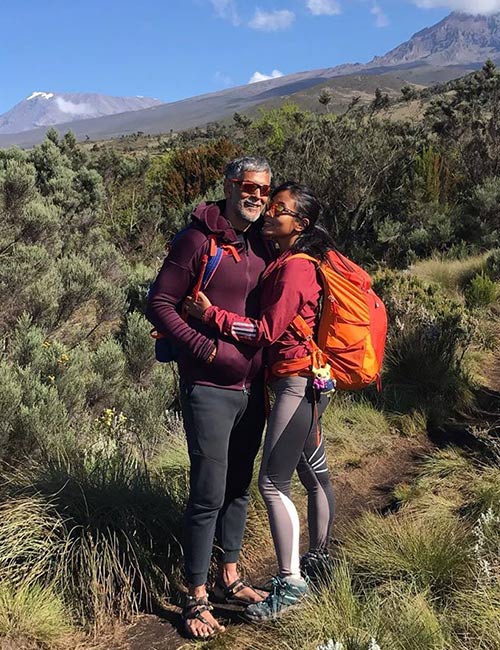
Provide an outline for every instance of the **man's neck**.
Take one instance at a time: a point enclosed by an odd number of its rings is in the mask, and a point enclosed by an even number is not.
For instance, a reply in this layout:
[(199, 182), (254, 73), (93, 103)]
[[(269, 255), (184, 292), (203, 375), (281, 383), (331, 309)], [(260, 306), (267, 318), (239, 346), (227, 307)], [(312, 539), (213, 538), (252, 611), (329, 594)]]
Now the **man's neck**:
[(231, 215), (225, 214), (226, 218), (233, 227), (235, 231), (240, 232), (244, 232), (248, 230), (252, 224), (252, 223), (238, 216), (233, 214)]

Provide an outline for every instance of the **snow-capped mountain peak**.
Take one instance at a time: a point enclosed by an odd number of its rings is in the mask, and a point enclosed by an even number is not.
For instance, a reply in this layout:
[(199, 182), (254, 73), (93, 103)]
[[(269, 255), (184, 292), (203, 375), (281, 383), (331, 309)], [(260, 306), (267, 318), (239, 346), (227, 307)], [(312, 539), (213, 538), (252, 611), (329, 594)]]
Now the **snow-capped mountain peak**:
[(38, 97), (45, 99), (49, 99), (53, 97), (55, 93), (49, 93), (41, 91), (34, 91), (30, 96), (26, 98), (26, 101), (28, 101)]
[(30, 96), (20, 102), (9, 111), (0, 116), (0, 134), (11, 134), (29, 130), (37, 127), (54, 125), (71, 122), (75, 120), (88, 119), (148, 108), (163, 103), (159, 100), (145, 97), (116, 97), (92, 93), (59, 93), (43, 91), (34, 91)]

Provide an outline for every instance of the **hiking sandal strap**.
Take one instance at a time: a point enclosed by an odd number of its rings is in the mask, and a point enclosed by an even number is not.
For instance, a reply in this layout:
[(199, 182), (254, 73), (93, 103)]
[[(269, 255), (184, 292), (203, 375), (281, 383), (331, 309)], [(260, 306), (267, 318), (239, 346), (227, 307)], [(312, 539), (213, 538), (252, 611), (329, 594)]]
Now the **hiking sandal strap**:
[[(223, 584), (222, 580), (218, 580), (215, 585), (214, 594), (217, 598), (223, 597), (226, 603), (246, 606), (255, 603), (252, 599), (239, 595), (242, 590), (246, 589), (250, 589), (259, 596), (263, 596), (261, 593), (245, 580), (241, 578), (237, 578), (234, 582), (226, 586)], [(220, 596), (216, 595), (219, 590)]]
[(237, 578), (234, 582), (227, 586), (222, 583), (221, 584), (222, 589), (226, 597), (232, 597), (234, 596), (243, 589), (247, 587), (254, 589), (250, 585), (245, 582), (243, 578)]
[(207, 597), (197, 598), (187, 595), (187, 601), (182, 613), (182, 616), (184, 620), (194, 619), (195, 618), (203, 622), (211, 627), (214, 627), (201, 615), (206, 611), (212, 611), (213, 607), (209, 605)]

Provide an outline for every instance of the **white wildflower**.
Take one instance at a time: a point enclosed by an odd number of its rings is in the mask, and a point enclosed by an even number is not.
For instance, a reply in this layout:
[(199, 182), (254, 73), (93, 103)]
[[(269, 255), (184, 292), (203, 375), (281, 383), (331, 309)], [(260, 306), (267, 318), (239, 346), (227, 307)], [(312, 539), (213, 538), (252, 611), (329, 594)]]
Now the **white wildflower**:
[(381, 648), (374, 637), (372, 637), (370, 643), (368, 650), (381, 650)]
[(492, 529), (500, 524), (500, 517), (495, 516), (491, 506), (487, 511), (481, 514), (476, 523), (472, 531), (476, 541), (473, 551), (477, 565), (479, 570), (478, 581), (483, 584), (489, 584), (495, 579), (495, 575), (499, 569), (499, 563), (489, 547), (488, 540), (491, 535)]
[(344, 646), (341, 642), (337, 641), (335, 642), (330, 638), (325, 644), (321, 644), (317, 646), (316, 650), (344, 650)]

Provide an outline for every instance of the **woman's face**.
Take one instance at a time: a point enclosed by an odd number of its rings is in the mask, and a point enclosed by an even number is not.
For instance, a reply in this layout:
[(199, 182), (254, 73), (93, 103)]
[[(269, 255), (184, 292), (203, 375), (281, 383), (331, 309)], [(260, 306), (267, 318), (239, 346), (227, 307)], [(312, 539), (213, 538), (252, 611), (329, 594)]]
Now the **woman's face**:
[(275, 195), (264, 212), (264, 223), (262, 229), (263, 236), (278, 242), (281, 250), (285, 250), (291, 246), (303, 230), (306, 225), (297, 211), (296, 202), (288, 190), (284, 190)]

